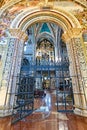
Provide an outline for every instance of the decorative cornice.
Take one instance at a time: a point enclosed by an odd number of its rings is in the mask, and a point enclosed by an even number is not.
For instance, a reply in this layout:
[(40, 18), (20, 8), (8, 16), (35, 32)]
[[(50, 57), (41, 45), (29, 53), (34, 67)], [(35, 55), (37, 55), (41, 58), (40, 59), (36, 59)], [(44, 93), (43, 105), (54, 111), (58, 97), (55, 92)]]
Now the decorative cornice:
[(9, 32), (11, 36), (22, 40), (26, 41), (28, 38), (27, 34), (19, 29), (9, 29)]
[(65, 42), (69, 42), (70, 39), (80, 37), (82, 34), (82, 28), (71, 28), (66, 31), (68, 32), (64, 32), (63, 36), (62, 34), (62, 40)]

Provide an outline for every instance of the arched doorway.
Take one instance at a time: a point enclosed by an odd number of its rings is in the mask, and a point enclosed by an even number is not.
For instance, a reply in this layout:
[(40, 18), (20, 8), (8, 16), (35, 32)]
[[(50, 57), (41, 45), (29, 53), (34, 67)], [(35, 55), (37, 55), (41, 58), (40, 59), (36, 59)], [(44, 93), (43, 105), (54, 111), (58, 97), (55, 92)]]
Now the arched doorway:
[[(64, 11), (60, 9), (57, 9), (53, 8), (53, 9), (49, 7), (50, 8), (46, 8), (40, 7), (42, 8), (35, 8), (35, 10), (33, 9), (28, 9), (22, 13), (20, 13), (17, 17), (12, 23), (10, 27), (11, 27), (10, 31), (11, 35), (15, 36), (16, 37), (22, 38), (22, 40), (17, 39), (20, 40), (17, 42), (21, 43), (22, 48), (23, 50), (23, 46), (22, 46), (24, 41), (22, 41), (24, 37), (25, 36), (21, 34), (25, 34), (23, 33), (26, 32), (29, 27), (34, 24), (40, 22), (47, 22), (49, 21), (50, 23), (54, 23), (61, 27), (64, 33), (63, 32), (63, 36), (62, 34), (65, 43), (71, 43), (72, 38), (76, 35), (72, 32), (76, 31), (73, 29), (77, 28), (78, 30), (79, 31), (75, 33), (78, 35), (77, 33), (79, 33), (80, 32), (78, 28), (80, 28), (80, 24), (79, 23), (76, 19), (76, 18), (71, 15), (68, 12), (68, 14)], [(73, 59), (73, 63), (69, 65), (71, 66), (69, 68), (70, 72), (70, 77), (73, 74), (74, 75), (79, 73), (79, 71), (77, 67), (78, 66), (75, 66), (73, 54), (72, 49), (72, 45), (66, 44), (66, 47), (68, 51), (69, 59), (69, 61), (71, 57)], [(18, 64), (22, 62), (21, 61), (23, 55), (22, 55), (23, 51), (21, 51), (20, 54), (21, 56), (19, 57), (20, 59), (17, 65), (17, 61), (14, 62), (16, 62), (16, 66), (14, 67), (15, 73), (15, 75), (17, 75), (17, 71), (15, 70), (20, 70), (21, 66), (21, 64)], [(74, 94), (74, 98), (76, 101), (75, 100), (75, 104), (77, 100), (78, 104), (79, 104), (78, 98), (77, 94), (76, 97)], [(15, 83), (16, 85), (15, 80), (15, 78), (13, 78), (13, 80), (12, 84), (15, 86), (16, 86)], [(76, 81), (77, 82), (77, 87), (78, 85), (79, 80), (78, 82), (77, 80), (77, 76), (75, 81), (75, 77), (74, 79), (73, 77), (73, 82)], [(14, 94), (11, 99), (11, 103), (12, 103), (12, 100), (14, 100), (14, 96), (15, 98)], [(16, 52), (16, 55), (19, 55), (19, 52)], [(26, 61), (24, 62), (28, 64), (27, 60), (23, 60)], [(14, 86), (14, 93), (16, 88)], [(19, 45), (20, 44), (17, 44), (17, 48)], [(72, 52), (70, 55), (70, 51)], [(30, 41), (29, 41), (30, 43), (32, 42)], [(77, 91), (78, 87), (76, 89)], [(16, 68), (19, 67), (18, 69)], [(74, 72), (73, 70), (74, 67)], [(71, 46), (71, 50), (70, 48)], [(61, 84), (63, 84), (62, 82)], [(13, 105), (13, 104), (10, 104), (12, 105)], [(16, 50), (16, 47), (15, 48)]]
[[(24, 92), (26, 89), (30, 91), (28, 88), (31, 86), (32, 87), (34, 87), (35, 91), (44, 91), (44, 89), (51, 90), (53, 89), (54, 92), (56, 97), (56, 101), (55, 105), (57, 106), (57, 111), (62, 111), (64, 112), (69, 111), (73, 111), (73, 96), (71, 79), (69, 69), (69, 59), (67, 53), (66, 45), (62, 40), (63, 29), (55, 23), (51, 22), (43, 22), (45, 21), (39, 22), (38, 20), (38, 23), (35, 23), (30, 26), (26, 29), (26, 32), (28, 36), (28, 39), (25, 44), (24, 49), (23, 61), (20, 72), (21, 81), (23, 77), (24, 84), (20, 81), (18, 81), (22, 83), (19, 90), (22, 94), (20, 98), (19, 97), (20, 94), (18, 95), (17, 102), (19, 102), (21, 98), (21, 100), (26, 101), (25, 94)], [(34, 84), (32, 84), (32, 79), (30, 82), (29, 78), (31, 75), (34, 80)], [(36, 92), (35, 92), (35, 96), (44, 96), (42, 95), (36, 95)], [(23, 106), (19, 106), (19, 107), (21, 110)], [(26, 87), (25, 85), (26, 83)]]
[[(20, 77), (26, 77), (26, 81), (25, 82), (27, 87), (23, 87), (23, 84), (21, 85), (23, 89), (22, 90), (24, 91), (30, 87), (28, 86), (32, 86), (32, 82), (29, 78), (29, 76), (33, 78), (33, 87), (40, 89), (47, 89), (51, 88), (49, 86), (55, 87), (53, 88), (56, 89), (56, 95), (57, 101), (55, 105), (57, 105), (57, 111), (72, 111), (73, 109), (73, 98), (72, 85), (70, 72), (69, 67), (69, 57), (64, 57), (65, 55), (63, 54), (65, 50), (67, 53), (67, 48), (66, 44), (62, 41), (62, 36), (65, 32), (66, 34), (67, 29), (73, 28), (75, 26), (80, 26), (78, 23), (77, 19), (74, 25), (73, 22), (70, 22), (69, 17), (67, 19), (65, 15), (64, 16), (60, 10), (59, 11), (59, 12), (52, 10), (51, 11), (49, 7), (49, 10), (45, 9), (44, 11), (43, 7), (41, 10), (31, 11), (31, 13), (29, 12), (21, 14), (19, 15), (20, 19), (15, 19), (12, 24), (11, 27), (16, 28), (20, 28), (21, 30), (25, 30), (26, 33), (27, 31), (28, 37), (28, 41), (27, 41), (25, 46), (25, 50), (27, 49), (26, 47), (27, 43), (29, 48), (30, 46), (30, 50), (25, 51), (26, 54), (24, 56), (27, 54), (27, 57), (23, 57), (25, 58), (24, 59), (28, 60), (29, 65), (27, 66), (27, 70), (25, 66), (19, 66), (21, 67), (20, 72), (21, 73)], [(50, 35), (49, 33), (54, 33), (54, 38), (57, 32), (57, 34), (56, 39), (52, 41), (52, 38), (53, 34)], [(22, 100), (25, 100), (26, 102), (26, 98), (24, 98), (26, 94), (23, 91), (22, 96)], [(55, 30), (52, 31), (52, 27), (53, 29), (55, 25), (57, 28), (56, 33), (54, 32)], [(52, 49), (51, 54), (49, 50), (50, 55), (47, 53), (48, 49), (46, 48)], [(25, 106), (19, 106), (19, 109), (25, 108), (26, 104), (23, 105)], [(33, 41), (32, 38), (32, 33), (34, 36)], [(39, 25), (40, 27), (40, 31), (38, 28)], [(38, 35), (38, 31), (42, 33), (41, 34), (39, 33)], [(34, 27), (32, 31), (32, 26), (34, 26)], [(33, 51), (34, 52), (30, 54), (31, 51)], [(18, 91), (22, 92), (21, 89)], [(48, 36), (46, 36), (47, 34), (48, 32)], [(17, 102), (19, 99), (18, 97)], [(43, 51), (40, 51), (42, 50), (43, 48)], [(44, 52), (45, 49), (46, 52)], [(46, 28), (47, 30), (44, 29)], [(59, 42), (58, 40), (59, 37)], [(51, 55), (52, 52), (52, 57)], [(50, 24), (50, 28), (49, 26)], [(50, 30), (51, 28), (51, 32)], [(33, 49), (32, 47), (33, 45)], [(29, 52), (29, 56), (28, 54)]]

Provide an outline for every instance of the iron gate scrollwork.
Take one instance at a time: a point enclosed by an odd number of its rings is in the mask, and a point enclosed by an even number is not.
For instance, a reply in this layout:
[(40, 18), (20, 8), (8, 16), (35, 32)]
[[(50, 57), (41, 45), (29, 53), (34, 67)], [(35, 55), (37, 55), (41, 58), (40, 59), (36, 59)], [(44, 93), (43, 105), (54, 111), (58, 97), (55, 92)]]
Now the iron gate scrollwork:
[(17, 89), (18, 87), (17, 93), (15, 93), (15, 102), (13, 110), (12, 120), (12, 124), (15, 123), (20, 120), (29, 115), (33, 112), (34, 102), (34, 83), (35, 85), (34, 77), (27, 75), (25, 76), (21, 75), (20, 75), (16, 78), (18, 78)]
[[(73, 108), (74, 100), (73, 95), (72, 82), (71, 78), (73, 77), (58, 77), (55, 79), (60, 81), (59, 84), (56, 89), (56, 104), (55, 104), (57, 107), (57, 111), (60, 112), (73, 112)], [(65, 80), (66, 79), (68, 80)]]
[[(17, 89), (18, 90), (16, 94), (15, 95), (16, 98), (15, 103), (13, 110), (13, 118), (12, 122), (14, 123), (18, 121), (31, 114), (34, 110), (34, 98), (36, 98), (35, 95), (35, 89), (46, 89), (49, 91), (50, 89), (54, 89), (55, 93), (56, 99), (55, 105), (57, 106), (57, 111), (60, 112), (60, 111), (65, 112), (69, 111), (72, 112), (73, 110), (73, 98), (72, 81), (69, 72), (69, 64), (68, 62), (56, 63), (57, 62), (51, 63), (44, 63), (38, 64), (31, 62), (31, 64), (27, 65), (29, 66), (23, 65), (21, 69), (21, 73), (18, 78)], [(25, 74), (27, 75), (24, 75)]]

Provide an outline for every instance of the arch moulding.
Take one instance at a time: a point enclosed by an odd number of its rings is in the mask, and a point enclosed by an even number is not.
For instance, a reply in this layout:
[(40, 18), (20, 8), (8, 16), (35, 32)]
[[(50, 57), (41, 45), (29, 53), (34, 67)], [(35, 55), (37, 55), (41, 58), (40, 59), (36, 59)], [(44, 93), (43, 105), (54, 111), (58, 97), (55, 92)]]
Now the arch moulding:
[[(50, 8), (50, 7), (46, 9), (45, 7), (45, 9), (42, 7), (37, 7), (33, 8), (29, 8), (21, 13), (15, 18), (10, 26), (11, 31), (13, 29), (15, 29), (20, 28), (18, 29), (25, 32), (27, 28), (35, 23), (42, 22), (49, 22), (54, 23), (61, 27), (63, 30), (65, 35), (66, 33), (68, 34), (70, 33), (67, 33), (68, 29), (70, 32), (70, 30), (75, 28), (76, 29), (77, 29), (77, 30), (76, 30), (73, 30), (77, 32), (77, 31), (79, 29), (80, 30), (81, 30), (81, 26), (77, 19), (71, 14), (67, 12), (60, 8)], [(74, 32), (72, 32), (72, 30), (70, 34)], [(70, 39), (70, 35), (69, 35), (69, 39)]]
[[(10, 31), (14, 30), (18, 28), (21, 31), (25, 32), (27, 28), (36, 23), (41, 22), (49, 22), (54, 23), (62, 28), (64, 32), (62, 36), (63, 39), (65, 43), (71, 43), (66, 45), (68, 51), (69, 61), (71, 62), (70, 65), (70, 75), (73, 77), (73, 75), (81, 75), (83, 77), (80, 66), (79, 62), (81, 58), (79, 57), (77, 60), (77, 56), (75, 51), (76, 47), (76, 44), (78, 40), (79, 42), (78, 44), (82, 43), (79, 41), (81, 37), (82, 29), (80, 24), (78, 20), (73, 15), (68, 12), (67, 12), (60, 8), (56, 8), (44, 7), (46, 8), (40, 7), (37, 7), (33, 8), (29, 8), (17, 16), (12, 23), (10, 27), (11, 30)], [(86, 107), (87, 103), (85, 99), (86, 99), (85, 96), (87, 96), (85, 92), (83, 95), (84, 98), (83, 99), (80, 93), (83, 93), (83, 91), (81, 87), (82, 82), (80, 83), (78, 78), (75, 78), (75, 76), (72, 80), (72, 82), (74, 86), (73, 90), (74, 98), (75, 113), (80, 115), (87, 116), (87, 111)], [(73, 50), (73, 46), (75, 47)], [(79, 67), (80, 69), (78, 69), (78, 65)], [(79, 50), (78, 48), (77, 52)]]

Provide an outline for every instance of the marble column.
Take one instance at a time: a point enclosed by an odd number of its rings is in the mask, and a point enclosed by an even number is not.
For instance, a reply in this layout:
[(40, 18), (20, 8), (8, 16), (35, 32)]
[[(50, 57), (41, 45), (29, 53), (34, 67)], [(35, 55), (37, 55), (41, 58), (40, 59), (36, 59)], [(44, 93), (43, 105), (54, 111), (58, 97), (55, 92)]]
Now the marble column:
[(72, 28), (73, 29), (69, 29), (71, 30), (67, 31), (67, 33), (63, 34), (63, 40), (66, 41), (66, 45), (68, 53), (69, 60), (70, 64), (69, 71), (70, 69), (70, 75), (72, 79), (73, 90), (74, 98), (74, 107), (75, 107), (74, 111), (75, 113), (83, 116), (87, 116), (87, 80), (86, 82), (87, 76), (87, 65), (86, 58), (85, 54), (86, 55), (84, 51), (84, 45), (83, 47), (84, 42), (83, 44), (82, 39), (81, 29)]
[(21, 61), (23, 53), (23, 51), (24, 41), (25, 41), (27, 36), (26, 35), (25, 33), (18, 29), (13, 29), (9, 30), (9, 31), (11, 35), (8, 40), (7, 47), (5, 55), (4, 65), (2, 67), (2, 76), (0, 80), (1, 81), (0, 92), (0, 116), (6, 116), (12, 113), (13, 105), (14, 105), (15, 93), (17, 89), (16, 87), (17, 87), (16, 85), (17, 75), (20, 73)]

